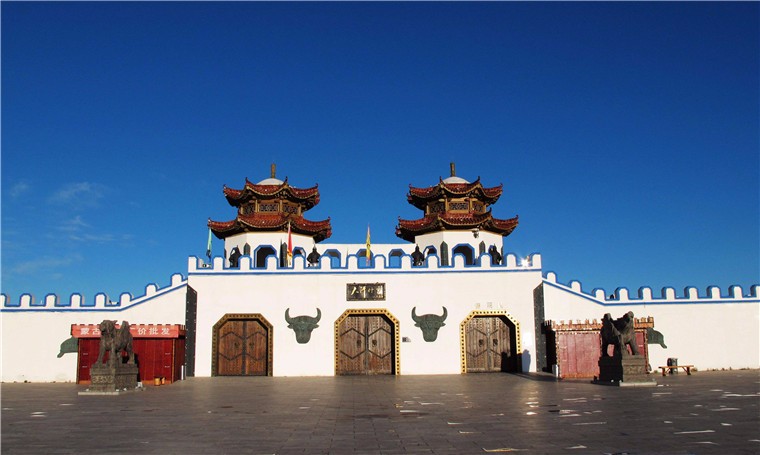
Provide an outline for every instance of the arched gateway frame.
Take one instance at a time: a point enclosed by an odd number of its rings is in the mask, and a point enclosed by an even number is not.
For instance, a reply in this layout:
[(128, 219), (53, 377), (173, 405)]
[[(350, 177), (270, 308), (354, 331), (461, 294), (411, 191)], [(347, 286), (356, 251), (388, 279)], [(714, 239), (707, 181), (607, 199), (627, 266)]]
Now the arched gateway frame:
[(272, 376), (273, 354), (273, 326), (259, 313), (246, 313), (244, 314), (226, 314), (213, 326), (212, 351), (212, 376)]
[(335, 375), (368, 375), (385, 374), (396, 375), (400, 374), (399, 344), (399, 321), (387, 309), (348, 309), (335, 321)]
[(477, 310), (470, 313), (460, 324), (460, 351), (461, 373), (482, 372), (520, 372), (522, 368), (521, 361), (521, 352), (522, 352), (519, 322), (510, 314), (502, 310)]

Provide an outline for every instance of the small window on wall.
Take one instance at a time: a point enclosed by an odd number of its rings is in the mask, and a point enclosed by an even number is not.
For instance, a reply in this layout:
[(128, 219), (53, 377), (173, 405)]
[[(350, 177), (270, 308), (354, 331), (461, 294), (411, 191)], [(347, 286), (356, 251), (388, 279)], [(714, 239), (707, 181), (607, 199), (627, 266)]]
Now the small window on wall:
[(324, 255), (330, 257), (330, 262), (331, 268), (340, 268), (341, 266), (341, 256), (340, 254), (337, 250), (331, 249), (325, 251)]
[(260, 203), (259, 206), (259, 212), (278, 212), (279, 210), (279, 204), (275, 202), (271, 203)]
[(371, 268), (373, 263), (372, 253), (370, 251), (370, 257), (368, 262), (366, 255), (367, 250), (363, 248), (357, 251), (358, 264), (358, 268)]
[(455, 247), (452, 251), (452, 257), (458, 255), (462, 255), (465, 260), (465, 265), (474, 265), (474, 251), (471, 245), (462, 244)]
[(431, 203), (430, 203), (428, 207), (429, 207), (428, 213), (440, 213), (445, 212), (445, 202), (443, 201), (436, 201)]
[(453, 201), (449, 203), (449, 210), (452, 211), (465, 212), (469, 211), (469, 206), (467, 201)]
[(389, 268), (401, 268), (401, 258), (404, 254), (403, 250), (399, 249), (393, 249), (389, 254)]
[(274, 248), (270, 246), (263, 246), (258, 248), (256, 252), (256, 256), (255, 267), (258, 268), (265, 268), (267, 259), (270, 256), (276, 256), (276, 252)]

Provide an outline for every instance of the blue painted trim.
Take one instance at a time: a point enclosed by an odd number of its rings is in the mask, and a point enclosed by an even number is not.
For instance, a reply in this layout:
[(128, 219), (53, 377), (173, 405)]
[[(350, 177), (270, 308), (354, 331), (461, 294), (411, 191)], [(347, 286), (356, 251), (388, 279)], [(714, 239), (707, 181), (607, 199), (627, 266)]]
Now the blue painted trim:
[[(261, 244), (254, 250), (254, 254), (251, 260), (251, 266), (256, 268), (257, 264), (256, 261), (258, 258), (259, 251), (261, 251), (267, 248), (270, 248), (272, 252), (264, 257), (263, 260), (265, 267), (267, 262), (268, 257), (273, 256), (276, 258), (278, 268), (280, 263), (280, 258), (278, 255), (278, 249), (271, 245), (265, 245)], [(229, 258), (227, 258), (228, 264), (229, 262)], [(233, 270), (236, 268), (232, 268)]]
[[(55, 307), (31, 308), (0, 308), (0, 312), (45, 312), (49, 313), (54, 312), (79, 312), (83, 313), (98, 312), (109, 312), (107, 313), (121, 312), (135, 307), (141, 305), (154, 299), (165, 295), (180, 289), (183, 289), (187, 287), (187, 281), (184, 281), (182, 284), (170, 289), (166, 289), (162, 292), (158, 289), (156, 294), (152, 296), (144, 298), (144, 299), (127, 307), (94, 308), (92, 309), (81, 306), (79, 308), (69, 307), (71, 308)], [(89, 305), (90, 308), (95, 305)]]
[[(411, 259), (411, 255), (406, 254), (402, 249), (394, 249), (388, 252), (388, 256), (384, 259), (386, 259), (386, 268), (395, 269), (402, 269), (403, 259), (405, 256)], [(399, 265), (393, 265), (395, 261)]]
[[(479, 258), (475, 253), (475, 249), (470, 244), (466, 243), (460, 243), (450, 249), (451, 253), (450, 256), (451, 264), (454, 264), (454, 259), (457, 255), (463, 257), (465, 265), (463, 266), (467, 267), (480, 266)], [(456, 252), (455, 250), (461, 247), (467, 248), (470, 251), (473, 263), (471, 264), (467, 264), (467, 257), (464, 253), (460, 252)]]
[(354, 270), (324, 272), (318, 273), (311, 270), (280, 272), (258, 272), (254, 271), (244, 272), (189, 272), (189, 276), (235, 275), (239, 276), (260, 275), (264, 276), (283, 275), (320, 275), (324, 274), (335, 275), (366, 274), (425, 274), (450, 273), (541, 273), (541, 269), (500, 269), (494, 267), (490, 269), (484, 269), (472, 267), (465, 270), (457, 269), (450, 267), (435, 269), (430, 269), (424, 265), (419, 267), (414, 267), (414, 270), (401, 270), (397, 269), (389, 270), (362, 269)]
[[(339, 250), (334, 248), (329, 248), (331, 249), (326, 249), (320, 257), (320, 269), (321, 267), (321, 258), (326, 256), (326, 257), (330, 258), (330, 268), (341, 268), (340, 264), (342, 263), (342, 256)], [(337, 256), (330, 255), (329, 252), (334, 252)], [(337, 267), (332, 267), (337, 260)]]
[(625, 306), (665, 305), (701, 304), (733, 304), (760, 303), (760, 299), (755, 299), (749, 298), (745, 300), (714, 300), (698, 299), (696, 300), (683, 298), (674, 300), (654, 299), (650, 301), (637, 301), (635, 300), (621, 301), (615, 303), (607, 302), (601, 302), (594, 297), (581, 292), (580, 293), (568, 287), (543, 279), (544, 283), (556, 288), (567, 292), (590, 301), (600, 306), (608, 307)]

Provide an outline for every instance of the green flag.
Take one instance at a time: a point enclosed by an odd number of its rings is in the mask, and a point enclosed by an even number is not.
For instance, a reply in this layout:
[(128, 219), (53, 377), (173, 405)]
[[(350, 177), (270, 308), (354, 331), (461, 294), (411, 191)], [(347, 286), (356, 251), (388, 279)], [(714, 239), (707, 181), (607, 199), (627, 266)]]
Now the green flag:
[(209, 227), (208, 234), (208, 235), (207, 249), (206, 254), (210, 261), (211, 260), (212, 248), (212, 232), (210, 228)]

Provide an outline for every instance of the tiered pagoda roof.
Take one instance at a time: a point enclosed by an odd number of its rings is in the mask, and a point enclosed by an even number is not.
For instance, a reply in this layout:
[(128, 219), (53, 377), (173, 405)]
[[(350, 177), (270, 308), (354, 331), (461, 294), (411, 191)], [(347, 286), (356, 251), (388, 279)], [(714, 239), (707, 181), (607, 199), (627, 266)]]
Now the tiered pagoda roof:
[(286, 177), (285, 181), (280, 181), (276, 179), (267, 179), (259, 183), (255, 184), (246, 178), (244, 188), (240, 190), (230, 188), (225, 185), (223, 189), (224, 195), (231, 206), (238, 207), (256, 199), (267, 199), (282, 198), (292, 202), (297, 202), (302, 205), (304, 211), (313, 207), (319, 203), (319, 199), (318, 185), (305, 189), (294, 188), (289, 185)]
[(493, 217), (489, 206), (497, 201), (503, 192), (503, 185), (488, 188), (482, 185), (479, 178), (471, 183), (455, 175), (453, 162), (451, 177), (440, 180), (437, 185), (429, 187), (410, 187), (407, 197), (410, 204), (424, 211), (423, 219), (407, 220), (399, 218), (396, 235), (405, 240), (413, 242), (416, 236), (432, 232), (448, 230), (470, 230), (477, 229), (507, 236), (518, 226), (518, 217), (507, 219), (498, 219)]
[(238, 208), (236, 219), (229, 221), (214, 221), (209, 219), (208, 226), (217, 238), (224, 239), (233, 235), (249, 232), (287, 232), (289, 224), (291, 232), (313, 237), (315, 242), (321, 242), (332, 235), (330, 218), (322, 221), (311, 221), (304, 218), (302, 214), (319, 203), (318, 186), (302, 189), (293, 187), (288, 184), (287, 178), (283, 181), (276, 178), (273, 165), (271, 177), (254, 184), (246, 178), (244, 187), (239, 190), (224, 186), (223, 192), (230, 205)]
[(474, 183), (460, 183), (448, 182), (441, 179), (438, 185), (425, 188), (418, 188), (411, 185), (407, 198), (409, 203), (422, 210), (425, 210), (431, 201), (437, 201), (444, 198), (470, 197), (474, 197), (490, 205), (495, 203), (502, 194), (503, 185), (490, 188), (483, 187), (479, 177)]

